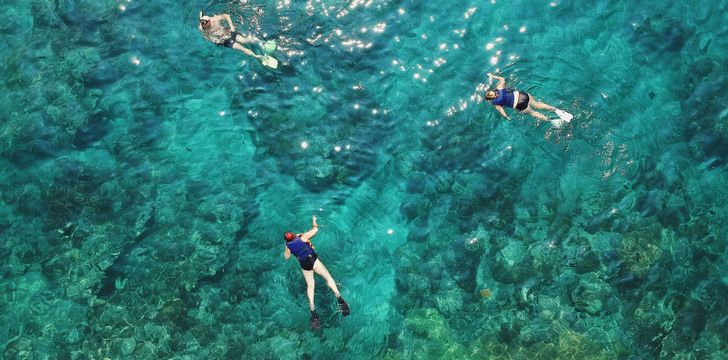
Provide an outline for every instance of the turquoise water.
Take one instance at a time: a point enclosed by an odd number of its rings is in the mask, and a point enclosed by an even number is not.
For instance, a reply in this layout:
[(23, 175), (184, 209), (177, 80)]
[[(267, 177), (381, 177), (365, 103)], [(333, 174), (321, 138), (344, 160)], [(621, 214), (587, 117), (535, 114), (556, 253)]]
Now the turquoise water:
[[(0, 78), (0, 237), (0, 358), (13, 359), (723, 359), (728, 357), (727, 173), (728, 131), (727, 22), (728, 1), (640, 1), (452, 1), (433, 2), (365, 1), (208, 1), (8, 0), (1, 5)], [(322, 226), (313, 243), (351, 307), (352, 315), (342, 319), (323, 280), (317, 276), (316, 301), (322, 329), (310, 330), (305, 283), (295, 260), (283, 260), (283, 231), (306, 231), (314, 213)], [(198, 10), (232, 13), (241, 29), (278, 42), (281, 67), (272, 71), (236, 52), (207, 43), (196, 29)], [(507, 122), (481, 99), (489, 71), (505, 76), (509, 84), (576, 115), (572, 122), (557, 128), (516, 113)]]

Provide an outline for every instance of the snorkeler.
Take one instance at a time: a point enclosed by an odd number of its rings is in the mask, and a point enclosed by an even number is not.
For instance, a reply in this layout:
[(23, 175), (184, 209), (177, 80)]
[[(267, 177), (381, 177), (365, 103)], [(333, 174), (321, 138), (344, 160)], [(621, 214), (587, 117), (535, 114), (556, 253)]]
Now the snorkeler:
[(545, 110), (551, 111), (557, 114), (564, 122), (569, 122), (574, 116), (562, 110), (556, 108), (548, 104), (532, 99), (528, 93), (511, 89), (505, 87), (505, 78), (488, 73), (488, 77), (496, 79), (498, 82), (495, 90), (488, 90), (485, 96), (503, 117), (510, 120), (510, 118), (505, 111), (503, 107), (514, 108), (520, 112), (523, 112), (539, 120), (545, 121), (549, 121), (549, 118), (534, 109)]
[[(198, 28), (205, 38), (214, 44), (241, 51), (247, 55), (258, 59), (262, 61), (264, 65), (273, 68), (277, 68), (277, 61), (268, 55), (258, 55), (243, 45), (249, 44), (258, 44), (265, 49), (271, 46), (263, 43), (261, 40), (252, 35), (245, 36), (237, 32), (230, 15), (225, 13), (211, 16), (204, 15), (203, 11), (200, 11)], [(227, 23), (227, 27), (222, 24), (222, 20)]]
[(287, 261), (293, 253), (298, 259), (307, 285), (307, 294), (309, 301), (311, 316), (311, 325), (314, 330), (319, 329), (319, 317), (315, 310), (314, 297), (315, 283), (314, 276), (314, 272), (322, 276), (337, 298), (339, 309), (345, 317), (350, 314), (349, 306), (341, 296), (334, 280), (324, 265), (318, 257), (310, 240), (318, 231), (317, 219), (315, 215), (312, 218), (312, 229), (302, 234), (295, 234), (291, 232), (285, 232), (284, 237), (286, 244), (284, 256)]

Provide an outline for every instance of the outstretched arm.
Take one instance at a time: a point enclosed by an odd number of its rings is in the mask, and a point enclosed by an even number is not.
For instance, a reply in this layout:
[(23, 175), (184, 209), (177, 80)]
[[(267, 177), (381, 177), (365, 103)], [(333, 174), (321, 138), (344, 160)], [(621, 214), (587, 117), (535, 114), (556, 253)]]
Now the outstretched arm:
[(304, 241), (310, 241), (310, 238), (314, 236), (318, 231), (317, 217), (314, 214), (312, 217), (312, 229), (306, 232), (301, 235), (301, 239)]
[(500, 90), (505, 88), (506, 83), (504, 78), (499, 76), (496, 76), (490, 73), (487, 74), (489, 78), (493, 78), (497, 80), (498, 82), (496, 86), (496, 89)]
[(508, 120), (510, 120), (510, 118), (506, 113), (502, 106), (496, 105), (495, 106), (494, 106), (496, 109), (500, 114), (500, 115)]
[(286, 246), (284, 253), (284, 257), (286, 261), (287, 260), (291, 257), (291, 253), (288, 247)]
[(233, 23), (231, 18), (229, 14), (226, 13), (221, 15), (221, 17), (227, 22), (229, 26), (231, 31), (236, 31), (235, 25)]

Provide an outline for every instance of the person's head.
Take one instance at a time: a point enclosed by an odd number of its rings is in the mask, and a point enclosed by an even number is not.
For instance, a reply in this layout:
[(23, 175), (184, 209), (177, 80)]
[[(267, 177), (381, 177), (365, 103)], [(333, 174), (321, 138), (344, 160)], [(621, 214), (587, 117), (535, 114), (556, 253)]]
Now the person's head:
[(493, 90), (488, 90), (485, 95), (485, 98), (488, 100), (492, 100), (496, 98), (497, 96), (495, 91)]
[(290, 242), (291, 241), (295, 238), (295, 234), (289, 231), (288, 231), (284, 233), (284, 238), (286, 242)]
[(202, 15), (204, 16), (201, 16), (199, 21), (201, 26), (203, 29), (207, 29), (211, 27), (212, 24), (211, 21), (210, 17), (206, 16)]

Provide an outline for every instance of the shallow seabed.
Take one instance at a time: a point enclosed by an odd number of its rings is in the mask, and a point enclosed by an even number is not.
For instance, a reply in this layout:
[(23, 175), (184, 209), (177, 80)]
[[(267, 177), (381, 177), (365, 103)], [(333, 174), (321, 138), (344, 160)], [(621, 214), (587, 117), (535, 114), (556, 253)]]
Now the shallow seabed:
[[(1, 359), (724, 359), (728, 357), (728, 174), (728, 60), (728, 1), (421, 1), (276, 1), (6, 0), (0, 6), (0, 154), (0, 322)], [(313, 243), (352, 308), (352, 316), (340, 318), (335, 300), (319, 277), (316, 295), (322, 330), (309, 330), (305, 284), (295, 260), (283, 261), (283, 230), (307, 231), (311, 214), (318, 214), (321, 230)], [(273, 72), (233, 51), (208, 44), (196, 30), (197, 11), (230, 12), (244, 30), (278, 41), (281, 67)], [(487, 72), (499, 72), (513, 86), (576, 115), (573, 121), (558, 128), (517, 114), (506, 122), (481, 98)]]

